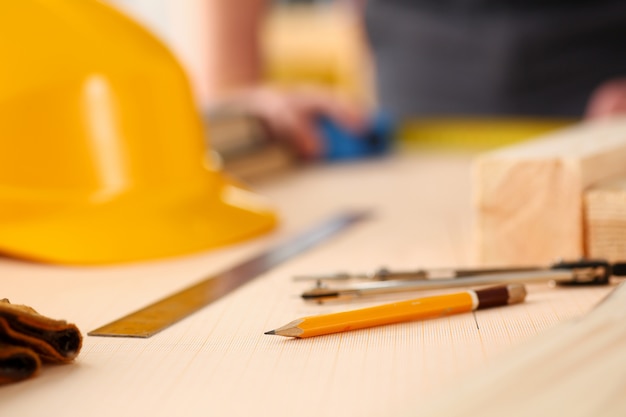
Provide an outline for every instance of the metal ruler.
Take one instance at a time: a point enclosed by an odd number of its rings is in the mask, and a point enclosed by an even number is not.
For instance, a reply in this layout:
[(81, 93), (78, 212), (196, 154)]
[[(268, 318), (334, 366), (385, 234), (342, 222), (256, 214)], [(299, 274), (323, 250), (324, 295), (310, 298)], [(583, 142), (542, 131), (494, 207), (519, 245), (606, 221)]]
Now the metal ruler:
[(325, 241), (354, 224), (368, 217), (368, 213), (363, 211), (343, 213), (324, 222), (304, 233), (282, 243), (227, 270), (207, 278), (202, 281), (88, 333), (91, 336), (132, 337), (148, 338), (234, 290), (274, 267)]

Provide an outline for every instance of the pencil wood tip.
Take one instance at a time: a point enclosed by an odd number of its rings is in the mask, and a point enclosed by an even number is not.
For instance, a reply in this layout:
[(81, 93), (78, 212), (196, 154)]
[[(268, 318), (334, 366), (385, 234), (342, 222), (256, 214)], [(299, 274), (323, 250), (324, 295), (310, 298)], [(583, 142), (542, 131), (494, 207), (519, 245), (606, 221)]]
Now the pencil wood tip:
[(275, 330), (271, 330), (264, 333), (266, 335), (274, 335), (276, 334)]

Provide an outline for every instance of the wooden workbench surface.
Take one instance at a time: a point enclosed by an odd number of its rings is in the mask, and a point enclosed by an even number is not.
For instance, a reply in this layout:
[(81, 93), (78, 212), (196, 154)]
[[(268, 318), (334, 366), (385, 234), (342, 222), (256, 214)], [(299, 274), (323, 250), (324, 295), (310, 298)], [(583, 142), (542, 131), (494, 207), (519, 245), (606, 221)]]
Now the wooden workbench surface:
[(0, 258), (0, 295), (15, 303), (31, 305), (45, 315), (75, 322), (84, 333), (212, 274), (218, 272), (347, 208), (372, 208), (376, 216), (328, 242), (272, 270), (242, 288), (150, 339), (134, 339), (85, 337), (83, 350), (73, 365), (46, 367), (40, 375), (26, 382), (0, 387), (0, 415), (5, 416), (212, 416), (387, 416), (418, 415), (421, 405), (462, 375), (479, 371), (495, 357), (566, 319), (584, 314), (608, 292), (609, 288), (561, 289), (538, 284), (532, 286), (525, 304), (426, 321), (400, 324), (303, 340), (267, 336), (262, 333), (301, 316), (376, 304), (376, 300), (318, 306), (304, 303), (298, 296), (309, 285), (291, 281), (294, 274), (346, 271), (367, 272), (383, 266), (399, 269), (472, 265), (472, 226), (470, 192), (470, 156), (414, 152), (378, 160), (338, 165), (312, 166), (255, 186), (274, 201), (282, 220), (277, 231), (245, 243), (216, 251), (156, 262), (97, 268), (65, 268)]

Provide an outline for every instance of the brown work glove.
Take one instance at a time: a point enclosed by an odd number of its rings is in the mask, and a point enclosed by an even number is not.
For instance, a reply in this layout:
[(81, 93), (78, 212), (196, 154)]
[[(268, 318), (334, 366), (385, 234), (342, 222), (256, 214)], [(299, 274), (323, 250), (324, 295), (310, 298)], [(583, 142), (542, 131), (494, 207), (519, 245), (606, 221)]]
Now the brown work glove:
[(0, 385), (25, 379), (35, 375), (40, 370), (41, 362), (37, 354), (30, 349), (23, 347), (11, 345), (0, 342)]
[(40, 360), (44, 362), (63, 363), (72, 361), (78, 354), (82, 345), (82, 335), (76, 326), (63, 320), (55, 320), (41, 315), (31, 308), (27, 306), (11, 304), (7, 299), (0, 300), (0, 383), (4, 383), (23, 379), (35, 374), (40, 367)]

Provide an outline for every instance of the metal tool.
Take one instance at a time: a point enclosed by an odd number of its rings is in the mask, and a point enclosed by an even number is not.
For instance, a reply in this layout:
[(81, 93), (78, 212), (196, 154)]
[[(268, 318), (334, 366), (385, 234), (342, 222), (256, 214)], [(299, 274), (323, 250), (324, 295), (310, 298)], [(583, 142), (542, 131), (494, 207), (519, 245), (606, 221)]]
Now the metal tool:
[(186, 317), (203, 307), (222, 297), (281, 263), (327, 240), (350, 226), (367, 218), (370, 213), (363, 211), (341, 214), (326, 221), (310, 230), (235, 266), (223, 272), (209, 277), (198, 283), (88, 333), (91, 336), (133, 337), (147, 338)]
[(322, 158), (328, 161), (336, 161), (349, 160), (379, 156), (388, 153), (392, 147), (395, 130), (390, 116), (383, 112), (379, 112), (371, 116), (366, 129), (358, 134), (352, 132), (329, 117), (319, 117), (317, 121), (317, 127), (321, 134), (321, 137), (324, 144)]
[(292, 278), (296, 281), (350, 281), (354, 280), (367, 281), (411, 280), (428, 280), (458, 278), (468, 277), (487, 274), (517, 272), (535, 271), (541, 268), (536, 267), (520, 267), (518, 268), (492, 268), (470, 269), (461, 269), (441, 268), (428, 270), (424, 269), (409, 271), (393, 271), (386, 268), (381, 268), (371, 273), (354, 273), (340, 272), (332, 274), (312, 275), (299, 275)]
[[(317, 284), (314, 288), (303, 293), (302, 298), (319, 301), (326, 299), (351, 298), (377, 294), (444, 288), (488, 285), (506, 283), (527, 283), (552, 281), (560, 285), (607, 285), (611, 276), (626, 276), (626, 263), (611, 264), (603, 260), (582, 260), (574, 262), (558, 262), (547, 268), (515, 268), (429, 270), (405, 271), (395, 272), (384, 269), (372, 274), (349, 274), (343, 273), (324, 276), (298, 276), (297, 280), (312, 279), (316, 280)], [(324, 281), (336, 281), (340, 279), (365, 279), (371, 281), (341, 286), (328, 286)]]

